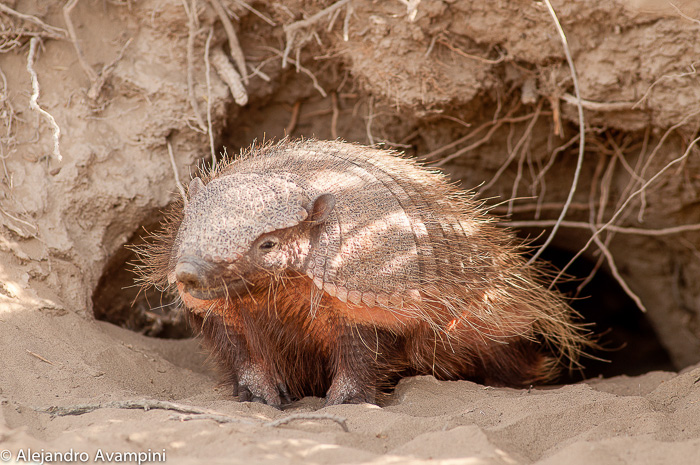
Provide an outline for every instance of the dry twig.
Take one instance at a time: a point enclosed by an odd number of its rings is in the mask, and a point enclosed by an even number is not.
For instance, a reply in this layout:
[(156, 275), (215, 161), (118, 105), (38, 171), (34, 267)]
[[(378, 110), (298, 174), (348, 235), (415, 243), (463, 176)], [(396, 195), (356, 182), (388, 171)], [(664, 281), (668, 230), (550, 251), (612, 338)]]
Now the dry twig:
[(276, 420), (263, 422), (250, 419), (239, 418), (208, 409), (165, 401), (145, 399), (135, 400), (117, 401), (87, 404), (81, 404), (63, 407), (54, 406), (35, 410), (55, 416), (76, 416), (86, 414), (102, 408), (150, 410), (163, 410), (174, 411), (186, 415), (172, 416), (171, 419), (183, 421), (198, 420), (211, 420), (221, 423), (241, 423), (251, 425), (261, 425), (267, 427), (276, 427), (300, 420), (329, 420), (339, 424), (344, 432), (349, 432), (346, 419), (336, 415), (321, 413), (296, 413)]
[(48, 413), (54, 416), (76, 416), (86, 414), (96, 410), (105, 408), (126, 409), (142, 409), (146, 411), (158, 409), (163, 410), (169, 410), (189, 414), (217, 414), (217, 412), (207, 409), (165, 401), (145, 399), (137, 400), (116, 401), (87, 404), (81, 404), (63, 407), (53, 406), (46, 408), (37, 410), (44, 413)]
[(53, 365), (55, 364), (44, 357), (31, 351), (27, 349), (26, 352), (30, 355), (48, 364)]
[(30, 41), (30, 49), (28, 54), (26, 70), (30, 73), (32, 86), (32, 93), (29, 104), (30, 108), (36, 111), (43, 116), (49, 123), (52, 128), (54, 144), (53, 154), (59, 162), (62, 161), (62, 156), (60, 152), (60, 147), (59, 142), (61, 131), (53, 116), (38, 105), (38, 101), (40, 90), (37, 75), (33, 67), (37, 45), (40, 41), (40, 39), (34, 36)]
[(345, 418), (331, 414), (319, 413), (296, 413), (283, 418), (265, 423), (265, 426), (275, 427), (290, 423), (290, 422), (300, 420), (330, 420), (335, 422), (340, 425), (344, 432), (349, 432)]
[(240, 423), (252, 425), (257, 424), (250, 420), (244, 419), (222, 414), (208, 413), (204, 413), (200, 414), (194, 413), (196, 414), (188, 414), (174, 415), (170, 417), (171, 419), (181, 421), (207, 420), (211, 420), (216, 422), (220, 424), (231, 423)]

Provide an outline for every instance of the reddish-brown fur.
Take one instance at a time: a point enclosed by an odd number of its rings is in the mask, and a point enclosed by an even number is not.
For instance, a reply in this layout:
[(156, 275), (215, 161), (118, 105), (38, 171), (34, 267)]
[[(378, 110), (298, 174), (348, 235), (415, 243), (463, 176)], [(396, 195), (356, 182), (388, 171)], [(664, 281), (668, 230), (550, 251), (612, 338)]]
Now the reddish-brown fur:
[[(390, 387), (403, 375), (430, 374), (441, 380), (469, 379), (493, 385), (508, 385), (523, 386), (547, 380), (551, 372), (551, 360), (539, 352), (538, 344), (512, 336), (505, 340), (498, 338), (509, 337), (495, 328), (470, 329), (462, 323), (454, 324), (443, 338), (424, 322), (404, 318), (380, 308), (371, 309), (343, 303), (324, 294), (315, 317), (309, 317), (310, 298), (314, 284), (304, 276), (297, 276), (277, 288), (273, 305), (268, 307), (268, 290), (233, 301), (203, 301), (181, 293), (185, 306), (191, 309), (190, 320), (195, 328), (202, 332), (206, 345), (216, 353), (225, 373), (230, 375), (236, 372), (237, 362), (230, 359), (239, 349), (231, 339), (241, 338), (251, 358), (277, 377), (275, 383), (285, 383), (291, 397), (297, 399), (307, 395), (324, 396), (330, 387), (333, 377), (342, 371), (351, 371), (368, 386), (375, 386), (380, 391), (367, 394), (369, 399)], [(342, 350), (338, 343), (344, 339), (353, 340), (367, 350)], [(236, 378), (228, 380), (235, 386)]]

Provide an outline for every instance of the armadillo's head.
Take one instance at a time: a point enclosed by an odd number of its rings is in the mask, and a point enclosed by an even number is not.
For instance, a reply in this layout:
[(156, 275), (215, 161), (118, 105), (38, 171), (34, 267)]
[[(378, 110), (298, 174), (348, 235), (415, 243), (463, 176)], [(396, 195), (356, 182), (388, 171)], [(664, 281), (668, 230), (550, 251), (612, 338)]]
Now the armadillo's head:
[(246, 173), (225, 175), (214, 179), (205, 186), (198, 177), (190, 183), (188, 202), (172, 253), (169, 282), (176, 283), (181, 295), (203, 300), (242, 296), (269, 286), (270, 280), (304, 260), (308, 252), (312, 227), (326, 219), (334, 207), (335, 200), (332, 194), (324, 194), (312, 199), (298, 185), (281, 175), (262, 175)]

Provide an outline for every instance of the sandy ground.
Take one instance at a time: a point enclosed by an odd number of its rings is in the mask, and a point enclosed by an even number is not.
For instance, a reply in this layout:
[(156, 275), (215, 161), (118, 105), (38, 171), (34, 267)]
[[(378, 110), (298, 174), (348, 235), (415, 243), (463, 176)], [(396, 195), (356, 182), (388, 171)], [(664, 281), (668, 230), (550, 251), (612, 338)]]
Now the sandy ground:
[[(387, 406), (345, 405), (322, 408), (322, 399), (306, 398), (281, 411), (265, 405), (237, 402), (227, 391), (217, 388), (217, 375), (210, 369), (195, 340), (164, 340), (145, 337), (104, 322), (89, 322), (80, 317), (36, 304), (32, 307), (11, 302), (1, 296), (0, 338), (3, 366), (0, 375), (0, 449), (9, 450), (13, 457), (31, 450), (47, 454), (85, 451), (91, 460), (99, 462), (99, 453), (164, 452), (168, 463), (323, 464), (331, 463), (552, 464), (648, 464), (699, 463), (700, 451), (700, 367), (691, 367), (681, 373), (653, 372), (637, 377), (617, 377), (558, 387), (524, 390), (486, 387), (466, 381), (440, 383), (430, 376), (402, 380)], [(210, 419), (183, 421), (180, 413), (162, 410), (134, 410), (105, 408), (77, 416), (53, 416), (40, 410), (50, 407), (145, 399), (168, 401), (187, 406), (210, 409), (234, 418), (233, 423), (220, 424)], [(266, 423), (300, 413), (316, 413), (344, 418), (349, 432), (330, 419), (296, 420), (276, 427)]]

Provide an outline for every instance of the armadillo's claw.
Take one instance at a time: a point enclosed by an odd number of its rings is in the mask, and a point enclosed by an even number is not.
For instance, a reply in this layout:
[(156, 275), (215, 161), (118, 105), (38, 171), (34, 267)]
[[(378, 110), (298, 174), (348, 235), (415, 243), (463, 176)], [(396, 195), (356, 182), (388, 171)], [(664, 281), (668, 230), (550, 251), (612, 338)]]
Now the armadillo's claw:
[(376, 403), (376, 389), (372, 386), (364, 385), (359, 380), (340, 372), (334, 379), (328, 392), (327, 391), (325, 406), (345, 404)]
[(238, 384), (237, 389), (239, 401), (244, 402), (256, 402), (266, 404), (280, 409), (282, 405), (291, 402), (287, 387), (284, 383), (276, 381), (274, 377), (261, 365), (257, 364), (249, 364), (239, 371), (238, 376)]
[(283, 404), (288, 404), (292, 402), (292, 400), (287, 387), (285, 383), (281, 382), (277, 385), (281, 398)]

